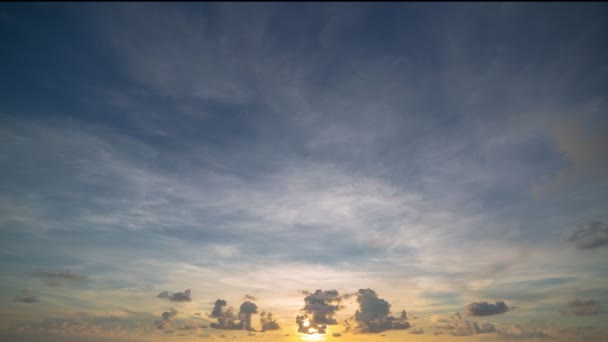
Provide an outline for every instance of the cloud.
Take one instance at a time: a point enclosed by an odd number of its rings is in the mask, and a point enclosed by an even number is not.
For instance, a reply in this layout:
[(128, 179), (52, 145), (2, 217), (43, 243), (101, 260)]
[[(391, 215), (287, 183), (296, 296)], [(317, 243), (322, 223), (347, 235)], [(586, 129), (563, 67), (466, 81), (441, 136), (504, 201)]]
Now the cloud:
[(242, 329), (242, 326), (237, 324), (236, 321), (237, 317), (234, 315), (232, 307), (227, 307), (227, 302), (222, 299), (217, 299), (211, 312), (210, 317), (217, 319), (217, 322), (211, 323), (211, 328), (221, 329), (238, 330)]
[(476, 334), (480, 334), (493, 333), (498, 332), (496, 328), (493, 324), (489, 323), (484, 323), (480, 326), (477, 322), (473, 322), (463, 319), (459, 312), (449, 317), (449, 319), (437, 316), (433, 316), (432, 322), (443, 323), (445, 325), (436, 326), (435, 328), (443, 331), (447, 331), (450, 335), (455, 336), (470, 336)]
[(267, 312), (263, 311), (260, 314), (260, 320), (261, 330), (262, 332), (267, 331), (276, 330), (280, 330), (280, 326), (276, 321), (273, 316), (274, 315), (270, 312), (266, 313)]
[(357, 294), (357, 301), (359, 304), (359, 309), (352, 318), (345, 323), (347, 330), (352, 330), (356, 332), (367, 333), (377, 333), (394, 329), (407, 329), (411, 326), (407, 320), (407, 315), (404, 309), (397, 318), (390, 315), (390, 306), (389, 302), (378, 297), (375, 291), (368, 289), (360, 289)]
[(489, 323), (483, 323), (480, 327), (477, 322), (473, 322), (473, 327), (475, 331), (477, 334), (490, 333), (495, 333), (497, 330), (495, 326), (493, 324)]
[(409, 333), (417, 335), (424, 334), (424, 329), (420, 328), (416, 328), (418, 329), (414, 329)]
[(68, 271), (54, 271), (38, 270), (31, 273), (32, 276), (38, 278), (42, 279), (46, 279), (49, 286), (57, 286), (61, 285), (62, 281), (83, 281), (87, 279), (87, 276), (79, 273)]
[(192, 290), (188, 289), (183, 292), (178, 292), (172, 293), (172, 294), (166, 291), (165, 291), (161, 293), (156, 297), (165, 299), (176, 302), (190, 302), (192, 301), (191, 296), (191, 291)]
[(254, 296), (247, 294), (244, 296), (245, 301), (246, 300), (255, 301), (259, 299)]
[(550, 125), (550, 132), (557, 145), (560, 152), (567, 157), (570, 162), (569, 166), (560, 170), (554, 177), (546, 180), (544, 184), (536, 188), (540, 191), (544, 186), (549, 190), (555, 190), (580, 178), (585, 175), (592, 176), (605, 174), (608, 170), (608, 138), (601, 129), (590, 129), (592, 126), (578, 119), (557, 120)]
[(540, 330), (526, 328), (518, 324), (515, 324), (510, 331), (499, 331), (499, 336), (504, 339), (514, 340), (535, 339), (553, 339), (553, 337), (547, 334)]
[(568, 239), (568, 241), (575, 243), (578, 249), (591, 249), (606, 246), (608, 246), (608, 226), (606, 223), (599, 221), (592, 221), (585, 224), (580, 224)]
[(568, 302), (567, 309), (561, 311), (561, 315), (571, 315), (582, 316), (595, 315), (600, 312), (600, 304), (593, 300), (581, 300), (577, 298)]
[(247, 330), (252, 331), (253, 330), (251, 323), (252, 315), (257, 313), (258, 308), (256, 304), (250, 301), (246, 301), (241, 304), (238, 314), (234, 314), (234, 309), (231, 307), (227, 307), (227, 302), (222, 299), (217, 299), (211, 313), (209, 316), (217, 319), (217, 322), (211, 323), (211, 328), (231, 330)]
[(162, 313), (161, 318), (163, 319), (159, 320), (155, 321), (155, 322), (157, 329), (168, 329), (173, 328), (173, 326), (174, 320), (177, 315), (178, 312), (174, 309), (169, 309), (171, 310)]
[(38, 297), (31, 294), (29, 290), (21, 290), (21, 293), (16, 296), (15, 297), (15, 301), (21, 302), (24, 303), (35, 303), (40, 302), (39, 298)]
[(467, 316), (487, 316), (501, 314), (509, 311), (509, 308), (504, 301), (498, 301), (494, 304), (489, 303), (485, 301), (478, 302), (474, 302), (469, 304), (466, 309), (468, 311), (466, 312)]
[(593, 341), (608, 341), (608, 335), (599, 328), (594, 326), (579, 326), (577, 327), (572, 327), (564, 328), (559, 330), (560, 335), (564, 335), (570, 337), (570, 340)]
[(296, 322), (298, 325), (298, 332), (303, 333), (320, 333), (324, 334), (326, 330), (326, 325), (338, 324), (334, 317), (335, 313), (343, 307), (341, 304), (341, 300), (350, 296), (347, 294), (341, 296), (337, 290), (328, 290), (324, 291), (319, 289), (313, 293), (306, 291), (302, 291), (300, 292), (306, 296), (304, 297), (305, 305), (301, 311), (305, 314), (296, 316)]
[(243, 329), (248, 330), (248, 331), (252, 330), (251, 323), (251, 317), (252, 315), (257, 313), (257, 306), (254, 302), (246, 301), (241, 304), (239, 312), (239, 319), (240, 317), (242, 324), (243, 322)]

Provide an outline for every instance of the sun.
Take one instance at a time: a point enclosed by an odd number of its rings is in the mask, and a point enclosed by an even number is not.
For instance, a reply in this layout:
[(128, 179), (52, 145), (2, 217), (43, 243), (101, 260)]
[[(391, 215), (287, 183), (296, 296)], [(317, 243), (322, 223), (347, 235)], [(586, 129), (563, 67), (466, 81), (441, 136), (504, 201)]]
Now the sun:
[(313, 333), (312, 332), (309, 334), (301, 334), (301, 340), (304, 341), (322, 341), (326, 340), (326, 336), (325, 334)]
[(302, 323), (303, 327), (307, 328), (307, 333), (303, 334), (300, 334), (303, 341), (321, 341), (326, 340), (326, 336), (327, 335), (318, 333), (318, 329), (316, 327), (312, 327), (309, 319), (307, 317)]

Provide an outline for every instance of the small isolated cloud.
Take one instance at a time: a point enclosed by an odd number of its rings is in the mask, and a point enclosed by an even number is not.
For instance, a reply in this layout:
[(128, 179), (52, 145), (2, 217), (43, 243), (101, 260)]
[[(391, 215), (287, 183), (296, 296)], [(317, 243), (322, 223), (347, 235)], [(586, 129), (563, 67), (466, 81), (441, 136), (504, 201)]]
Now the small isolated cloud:
[(326, 331), (326, 326), (329, 325), (338, 324), (334, 316), (343, 306), (340, 304), (342, 300), (349, 297), (349, 295), (340, 295), (337, 290), (330, 290), (324, 291), (319, 289), (313, 293), (306, 291), (301, 292), (306, 296), (304, 297), (305, 305), (302, 311), (305, 315), (299, 315), (295, 318), (298, 325), (298, 332), (311, 334), (316, 333), (324, 334)]
[(359, 308), (353, 317), (345, 322), (347, 331), (352, 329), (356, 332), (367, 333), (379, 333), (387, 330), (404, 329), (410, 328), (410, 324), (407, 321), (407, 315), (405, 309), (400, 313), (399, 317), (394, 317), (390, 315), (390, 306), (389, 302), (378, 297), (374, 290), (368, 289), (360, 289), (357, 295), (357, 301), (359, 304)]
[(568, 302), (566, 309), (561, 311), (561, 315), (573, 315), (580, 316), (595, 315), (600, 312), (600, 304), (593, 300), (581, 300), (577, 298)]
[(424, 330), (421, 328), (417, 328), (419, 329), (414, 329), (409, 333), (417, 335), (424, 334)]
[(29, 290), (21, 290), (20, 295), (19, 293), (16, 297), (15, 295), (15, 301), (25, 303), (30, 303), (28, 304), (40, 302), (39, 298), (31, 294)]
[(244, 300), (255, 301), (256, 301), (258, 300), (259, 299), (254, 296), (247, 294), (244, 296)]
[(553, 337), (547, 334), (540, 330), (526, 328), (518, 324), (514, 325), (510, 331), (499, 331), (499, 334), (502, 339), (513, 340), (538, 339), (553, 339)]
[(599, 221), (592, 221), (585, 224), (578, 225), (576, 229), (569, 238), (568, 241), (575, 243), (576, 247), (580, 249), (592, 249), (605, 246), (608, 246), (608, 226), (606, 223)]
[(174, 309), (170, 309), (169, 311), (164, 312), (161, 316), (162, 319), (160, 320), (155, 321), (155, 322), (157, 329), (169, 329), (173, 328), (173, 326), (174, 320), (177, 315), (178, 312)]
[(192, 290), (188, 289), (183, 292), (181, 292), (169, 293), (167, 290), (161, 293), (156, 297), (165, 299), (176, 302), (190, 302), (192, 301), (191, 296), (191, 291)]
[(62, 285), (64, 281), (74, 282), (87, 280), (87, 276), (76, 272), (66, 271), (56, 271), (38, 270), (31, 273), (33, 277), (46, 280), (48, 286), (56, 287)]
[(466, 311), (467, 316), (489, 316), (493, 315), (502, 314), (510, 310), (505, 302), (501, 301), (497, 301), (493, 304), (485, 301), (481, 301), (479, 302), (475, 302), (471, 303), (467, 306)]

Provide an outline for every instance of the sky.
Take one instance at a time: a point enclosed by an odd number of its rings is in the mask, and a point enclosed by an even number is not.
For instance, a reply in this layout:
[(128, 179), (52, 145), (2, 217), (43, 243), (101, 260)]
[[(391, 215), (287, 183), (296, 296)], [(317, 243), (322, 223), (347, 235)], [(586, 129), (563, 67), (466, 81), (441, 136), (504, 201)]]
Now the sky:
[(608, 5), (597, 3), (1, 3), (0, 8), (0, 339), (15, 341), (445, 341), (608, 341)]

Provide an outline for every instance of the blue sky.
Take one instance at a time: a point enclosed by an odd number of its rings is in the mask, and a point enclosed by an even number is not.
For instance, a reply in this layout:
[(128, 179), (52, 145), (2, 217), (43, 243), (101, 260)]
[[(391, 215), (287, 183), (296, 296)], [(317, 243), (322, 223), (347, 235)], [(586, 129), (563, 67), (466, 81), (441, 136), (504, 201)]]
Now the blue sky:
[[(604, 4), (415, 3), (287, 4), (140, 3), (124, 4), (0, 4), (0, 142), (0, 266), (1, 334), (83, 335), (117, 340), (124, 336), (158, 339), (179, 338), (153, 326), (164, 311), (176, 309), (175, 322), (207, 322), (215, 299), (225, 299), (235, 308), (250, 294), (260, 309), (273, 311), (285, 329), (291, 329), (305, 299), (300, 291), (333, 290), (349, 294), (369, 287), (390, 303), (393, 314), (405, 309), (413, 316), (411, 327), (426, 333), (406, 336), (453, 338), (441, 325), (451, 314), (466, 312), (469, 303), (505, 301), (511, 310), (477, 320), (499, 327), (494, 333), (479, 333), (465, 317), (453, 331), (495, 340), (552, 337), (565, 340), (598, 341), (606, 337), (608, 289), (608, 141), (607, 137), (608, 9)], [(335, 316), (343, 321), (354, 314), (359, 296), (349, 298)], [(177, 302), (156, 297), (160, 292), (179, 293), (191, 288), (191, 302)], [(215, 338), (219, 332), (198, 327), (180, 338)], [(85, 322), (86, 328), (69, 330), (63, 323)]]

